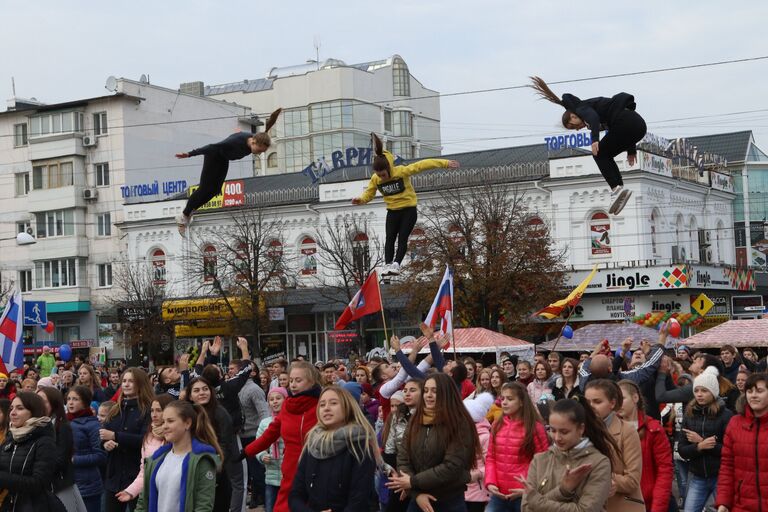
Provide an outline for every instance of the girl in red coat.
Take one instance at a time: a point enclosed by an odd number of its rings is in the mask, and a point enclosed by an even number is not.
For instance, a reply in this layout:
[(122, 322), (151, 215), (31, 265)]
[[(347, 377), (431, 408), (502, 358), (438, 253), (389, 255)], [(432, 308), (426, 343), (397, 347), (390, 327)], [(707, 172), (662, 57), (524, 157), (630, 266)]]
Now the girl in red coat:
[(764, 373), (755, 373), (748, 378), (745, 384), (747, 402), (743, 413), (732, 418), (727, 427), (723, 443), (716, 501), (718, 512), (755, 512), (768, 510), (768, 376)]
[(628, 380), (623, 380), (618, 383), (623, 395), (622, 405), (618, 413), (624, 421), (636, 426), (641, 442), (642, 460), (641, 488), (647, 512), (668, 512), (669, 498), (672, 490), (673, 464), (671, 448), (665, 430), (659, 421), (644, 414), (645, 406), (643, 398), (638, 386), (635, 382)]
[(527, 478), (529, 466), (535, 454), (547, 451), (549, 444), (544, 427), (539, 421), (536, 408), (530, 398), (526, 388), (519, 382), (505, 383), (501, 389), (501, 406), (503, 414), (493, 423), (485, 467), (485, 481), (487, 489), (491, 494), (491, 499), (485, 512), (521, 511), (522, 497), (525, 490), (518, 477)]
[(274, 508), (274, 512), (290, 512), (288, 500), (306, 436), (317, 422), (316, 410), (321, 389), (319, 372), (315, 367), (305, 361), (298, 361), (291, 365), (289, 386), (290, 392), (280, 412), (264, 433), (245, 448), (245, 455), (251, 457), (268, 448), (282, 437), (284, 444), (284, 454), (281, 468), (282, 474), (280, 489)]

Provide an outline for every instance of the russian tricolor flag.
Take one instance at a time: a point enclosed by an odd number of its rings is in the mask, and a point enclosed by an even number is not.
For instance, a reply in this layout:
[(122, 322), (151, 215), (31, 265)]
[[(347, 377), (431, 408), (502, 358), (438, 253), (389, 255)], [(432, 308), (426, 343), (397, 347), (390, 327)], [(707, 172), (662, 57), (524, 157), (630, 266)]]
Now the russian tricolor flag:
[[(445, 335), (452, 334), (453, 328), (452, 322), (453, 302), (453, 272), (446, 264), (446, 269), (437, 294), (434, 300), (430, 310), (424, 322), (433, 329), (441, 332)], [(438, 320), (440, 323), (439, 329), (437, 328)]]
[(20, 291), (17, 287), (7, 304), (0, 318), (0, 371), (7, 374), (19, 368), (23, 367), (24, 362), (23, 345), (22, 341), (23, 321), (22, 301)]

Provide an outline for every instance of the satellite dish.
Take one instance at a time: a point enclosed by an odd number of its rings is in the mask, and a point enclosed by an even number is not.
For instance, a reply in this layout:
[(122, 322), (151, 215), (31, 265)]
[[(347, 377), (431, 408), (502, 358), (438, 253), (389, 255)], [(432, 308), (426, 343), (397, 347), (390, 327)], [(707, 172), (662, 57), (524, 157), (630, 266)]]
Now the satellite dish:
[(105, 88), (109, 91), (114, 93), (117, 89), (117, 79), (113, 76), (109, 76), (106, 81)]
[(139, 81), (141, 81), (139, 82), (145, 84), (149, 83), (148, 80), (147, 76), (146, 74), (142, 74)]

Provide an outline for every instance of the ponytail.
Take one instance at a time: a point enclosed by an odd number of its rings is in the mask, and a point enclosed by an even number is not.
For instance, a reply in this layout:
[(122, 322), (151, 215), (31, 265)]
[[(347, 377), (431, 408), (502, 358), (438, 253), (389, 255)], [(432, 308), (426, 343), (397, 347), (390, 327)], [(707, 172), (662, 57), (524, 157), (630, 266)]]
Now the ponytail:
[(616, 466), (620, 451), (618, 446), (612, 435), (608, 431), (603, 421), (597, 417), (591, 407), (587, 404), (582, 404), (576, 398), (572, 399), (563, 399), (556, 402), (552, 408), (551, 414), (560, 414), (568, 417), (574, 423), (579, 424), (583, 424), (585, 428), (584, 434), (591, 442), (596, 449), (610, 460), (612, 468)]
[(561, 98), (556, 95), (550, 88), (543, 79), (537, 76), (529, 77), (533, 83), (529, 86), (535, 90), (537, 95), (541, 98), (546, 100), (552, 103), (563, 106)]
[(375, 133), (371, 133), (372, 143), (374, 155), (372, 162), (372, 167), (374, 171), (391, 171), (389, 162), (384, 153), (383, 144), (380, 138)]
[(273, 112), (271, 114), (267, 120), (265, 126), (265, 132), (269, 132), (276, 122), (279, 116), (282, 111), (282, 108), (278, 108)]
[(257, 144), (261, 145), (267, 148), (271, 147), (271, 138), (268, 133), (275, 124), (279, 116), (282, 111), (282, 108), (278, 108), (270, 115), (266, 122), (264, 132), (254, 133), (253, 138)]

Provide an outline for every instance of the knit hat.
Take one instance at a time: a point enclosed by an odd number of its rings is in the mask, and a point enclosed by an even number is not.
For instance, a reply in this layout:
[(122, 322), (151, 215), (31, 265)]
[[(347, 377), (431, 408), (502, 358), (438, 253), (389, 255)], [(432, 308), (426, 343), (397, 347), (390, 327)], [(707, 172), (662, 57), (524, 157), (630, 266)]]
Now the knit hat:
[(56, 388), (55, 387), (50, 377), (44, 377), (40, 379), (39, 380), (37, 384), (38, 389), (44, 387)]
[(354, 381), (346, 382), (341, 386), (350, 393), (357, 403), (360, 403), (360, 399), (362, 392), (362, 386), (358, 383)]
[(698, 387), (703, 387), (709, 390), (716, 399), (719, 396), (720, 388), (718, 380), (719, 372), (714, 366), (708, 367), (694, 379), (694, 390)]
[(464, 405), (475, 423), (482, 421), (484, 419), (494, 402), (494, 398), (491, 393), (483, 392), (478, 395), (473, 399), (468, 399), (464, 400)]
[(363, 383), (361, 384), (362, 392), (366, 393), (369, 397), (372, 397), (374, 393), (373, 391), (373, 387), (368, 383)]
[(272, 393), (276, 393), (280, 394), (285, 398), (289, 397), (288, 396), (288, 391), (283, 387), (275, 387), (270, 389), (267, 395), (268, 396), (272, 394)]
[(0, 379), (6, 379), (7, 381), (8, 377), (5, 373), (4, 373), (0, 372)]
[(399, 401), (400, 403), (404, 403), (404, 392), (399, 390), (394, 393), (393, 393), (389, 399), (391, 401)]

